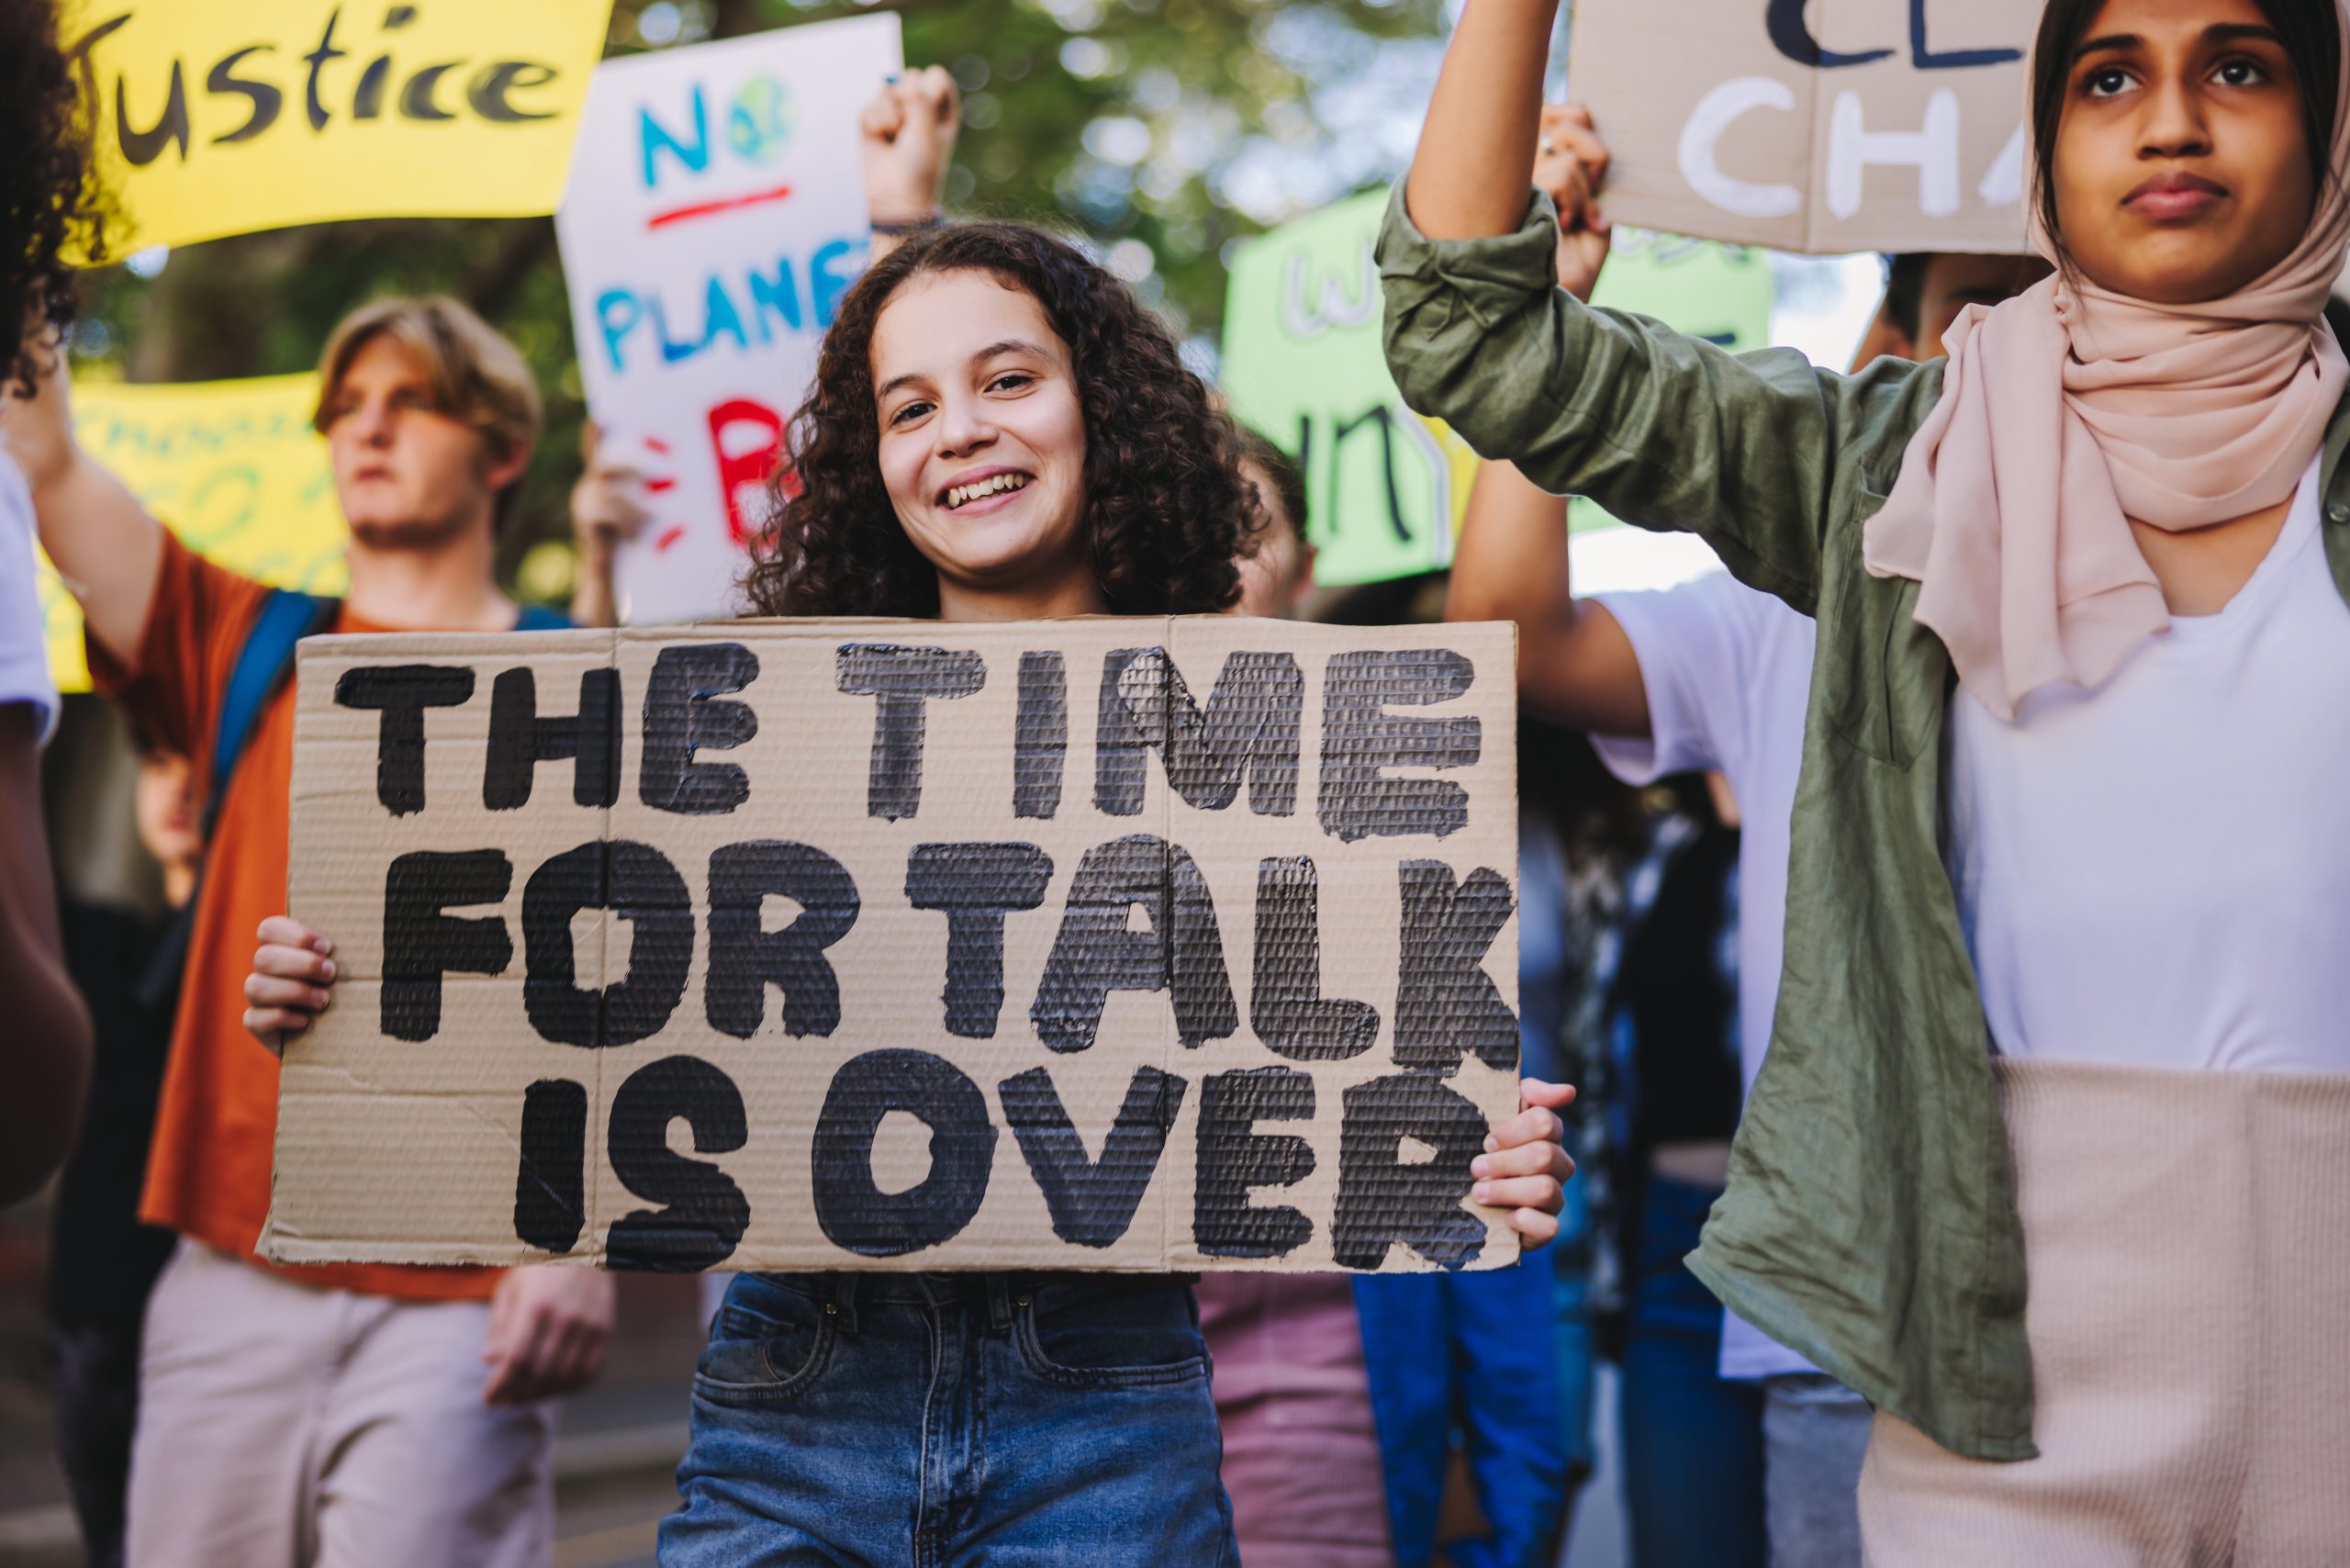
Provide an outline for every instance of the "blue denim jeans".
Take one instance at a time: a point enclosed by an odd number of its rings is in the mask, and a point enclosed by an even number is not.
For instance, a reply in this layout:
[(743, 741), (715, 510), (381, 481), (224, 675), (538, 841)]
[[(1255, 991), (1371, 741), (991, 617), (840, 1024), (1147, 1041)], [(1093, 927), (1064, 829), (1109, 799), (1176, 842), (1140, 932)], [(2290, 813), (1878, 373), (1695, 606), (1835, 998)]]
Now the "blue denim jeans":
[(1724, 1307), (1684, 1265), (1719, 1188), (1702, 1187), (1651, 1174), (1646, 1182), (1633, 1273), (1629, 1335), (1624, 1351), (1620, 1396), (1626, 1499), (1635, 1568), (1765, 1568), (1768, 1557), (1764, 1486), (1763, 1388), (1759, 1383), (1723, 1380), (1718, 1370)]
[(677, 1476), (683, 1506), (661, 1526), (658, 1560), (666, 1568), (1230, 1568), (1237, 1562), (1206, 1358), (1189, 1287), (1163, 1277), (1051, 1274), (845, 1274), (743, 1275), (731, 1285), (695, 1375), (689, 1448)]

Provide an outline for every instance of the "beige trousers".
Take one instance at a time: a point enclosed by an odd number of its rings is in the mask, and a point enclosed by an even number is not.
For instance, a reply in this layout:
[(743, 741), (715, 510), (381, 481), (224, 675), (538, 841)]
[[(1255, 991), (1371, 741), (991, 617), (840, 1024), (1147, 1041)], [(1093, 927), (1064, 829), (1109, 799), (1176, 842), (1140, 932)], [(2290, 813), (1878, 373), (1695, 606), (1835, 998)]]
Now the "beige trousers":
[(2030, 1274), (2026, 1320), (2036, 1386), (2033, 1461), (1995, 1464), (1953, 1457), (1902, 1421), (1879, 1413), (1862, 1474), (1860, 1506), (1866, 1562), (1875, 1568), (2307, 1568), (2350, 1563), (2350, 1078), (2165, 1071), (2076, 1064), (1999, 1062), (1998, 1073), (2017, 1171)]
[(488, 1308), (480, 1303), (410, 1303), (305, 1286), (185, 1241), (162, 1275), (147, 1312), (128, 1513), (129, 1568), (544, 1568), (553, 1554), (552, 1416), (546, 1406), (493, 1409), (482, 1404)]

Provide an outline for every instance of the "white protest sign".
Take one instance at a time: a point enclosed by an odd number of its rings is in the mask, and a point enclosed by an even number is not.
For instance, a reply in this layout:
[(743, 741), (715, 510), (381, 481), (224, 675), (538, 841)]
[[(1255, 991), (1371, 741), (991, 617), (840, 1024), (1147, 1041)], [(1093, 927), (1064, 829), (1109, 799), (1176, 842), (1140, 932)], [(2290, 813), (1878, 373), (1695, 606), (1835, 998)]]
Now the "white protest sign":
[(1807, 253), (1933, 251), (2020, 253), (2026, 249), (2023, 58), (2042, 9), (2042, 0), (1579, 0), (1571, 30), (1570, 93), (1589, 105), (1613, 154), (1606, 207), (1616, 220), (1677, 233)]
[(1472, 1204), (1471, 1162), (1518, 1103), (1514, 633), (1504, 624), (1349, 629), (1240, 618), (1090, 618), (1044, 622), (756, 621), (597, 633), (314, 637), (298, 658), (289, 908), (336, 942), (335, 1002), (285, 1055), (266, 1257), (281, 1261), (522, 1262), (557, 1257), (643, 1269), (1428, 1270), (1505, 1266), (1517, 1249), (1502, 1214)]
[(631, 450), (651, 475), (654, 521), (619, 560), (620, 587), (628, 617), (640, 624), (732, 613), (746, 542), (760, 528), (785, 424), (810, 386), (822, 333), (867, 258), (870, 223), (859, 170), (858, 108), (902, 62), (898, 17), (884, 14), (607, 62), (595, 72), (557, 227), (589, 413), (607, 431), (643, 443)]

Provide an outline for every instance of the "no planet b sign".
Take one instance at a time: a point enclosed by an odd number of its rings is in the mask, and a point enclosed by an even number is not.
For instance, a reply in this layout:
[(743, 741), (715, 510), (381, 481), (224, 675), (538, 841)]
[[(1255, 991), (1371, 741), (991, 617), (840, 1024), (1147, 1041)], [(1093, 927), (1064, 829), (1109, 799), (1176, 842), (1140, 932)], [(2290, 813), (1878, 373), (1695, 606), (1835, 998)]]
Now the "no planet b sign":
[(1499, 1267), (1516, 1257), (1515, 1232), (1470, 1201), (1472, 1159), (1517, 1104), (1514, 636), (1505, 625), (1339, 629), (1241, 619), (1094, 619), (1056, 622), (750, 622), (619, 633), (312, 638), (299, 655), (290, 909), (337, 942), (335, 1002), (285, 1054), (265, 1257), (283, 1262), (514, 1263), (564, 1258), (642, 1269), (1420, 1270)]
[(557, 228), (573, 315), (576, 347), (590, 412), (650, 480), (654, 521), (617, 563), (629, 620), (639, 624), (733, 613), (747, 542), (763, 523), (785, 423), (810, 386), (822, 335), (867, 255), (870, 224), (860, 174), (857, 110), (901, 62), (898, 17), (882, 14), (610, 61), (595, 71)]

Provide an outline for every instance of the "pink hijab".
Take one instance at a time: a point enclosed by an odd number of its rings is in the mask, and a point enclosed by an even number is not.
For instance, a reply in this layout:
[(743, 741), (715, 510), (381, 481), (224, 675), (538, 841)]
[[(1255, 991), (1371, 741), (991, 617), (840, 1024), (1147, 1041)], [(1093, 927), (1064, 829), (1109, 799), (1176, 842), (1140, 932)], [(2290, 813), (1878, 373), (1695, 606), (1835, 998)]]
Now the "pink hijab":
[[(2023, 696), (2053, 681), (2098, 686), (2139, 640), (2169, 626), (2165, 599), (2125, 519), (2177, 531), (2231, 520), (2289, 498), (2314, 456), (2350, 376), (2350, 365), (2322, 314), (2350, 240), (2350, 7), (2335, 0), (2346, 38), (2331, 157), (2333, 174), (2302, 242), (2274, 269), (2232, 296), (2199, 305), (2160, 305), (2054, 275), (1992, 309), (1970, 305), (1943, 340), (1950, 359), (1942, 398), (1911, 440), (1888, 500), (1863, 530), (1863, 560), (1873, 575), (1920, 581), (1915, 619), (1942, 637), (1967, 689), (1992, 712), (2009, 720)], [(2055, 249), (2034, 216), (2032, 247), (2053, 261)]]

